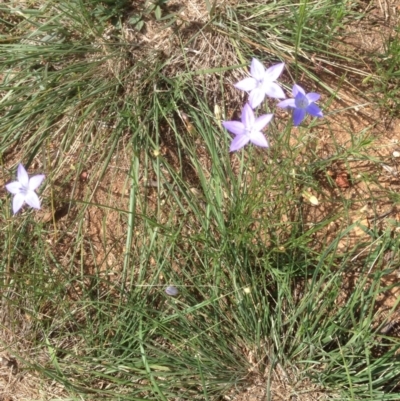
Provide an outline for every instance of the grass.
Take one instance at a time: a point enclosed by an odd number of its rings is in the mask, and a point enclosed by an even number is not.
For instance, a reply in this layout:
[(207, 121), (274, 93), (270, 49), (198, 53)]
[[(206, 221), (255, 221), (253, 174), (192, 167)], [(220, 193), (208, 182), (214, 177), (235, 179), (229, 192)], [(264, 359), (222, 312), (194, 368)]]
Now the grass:
[[(199, 25), (185, 25), (147, 43), (128, 21), (140, 15), (145, 24), (164, 24), (137, 4), (77, 0), (64, 3), (54, 1), (0, 4), (2, 27), (0, 148), (4, 181), (12, 180), (18, 163), (48, 176), (41, 190), (43, 207), (40, 212), (26, 211), (12, 217), (10, 197), (2, 196), (0, 211), (3, 258), (1, 262), (3, 303), (2, 344), (9, 357), (16, 358), (25, 381), (34, 390), (36, 377), (43, 380), (48, 399), (177, 400), (217, 400), (226, 395), (248, 395), (245, 390), (261, 382), (266, 399), (273, 400), (277, 393), (290, 399), (397, 400), (400, 369), (396, 323), (397, 298), (383, 315), (385, 298), (398, 287), (393, 278), (398, 265), (398, 221), (390, 215), (383, 226), (378, 219), (354, 218), (354, 211), (368, 204), (377, 216), (381, 204), (398, 202), (397, 192), (381, 184), (382, 159), (377, 154), (373, 126), (363, 126), (359, 133), (340, 125), (347, 139), (335, 138), (339, 123), (332, 117), (310, 122), (294, 133), (286, 115), (278, 115), (268, 131), (271, 148), (266, 152), (251, 146), (235, 154), (229, 154), (229, 136), (221, 129), (218, 109), (226, 120), (236, 117), (244, 98), (231, 87), (253, 55), (268, 63), (278, 59), (288, 63), (284, 84), (289, 89), (293, 78), (322, 93), (327, 105), (343, 100), (345, 91), (367, 76), (373, 91), (396, 78), (394, 68), (381, 73), (388, 58), (357, 59), (336, 43), (346, 35), (346, 26), (364, 15), (350, 2), (317, 2), (217, 5), (207, 2), (208, 18)], [(359, 190), (353, 198), (338, 190), (329, 170), (351, 170), (350, 180)], [(320, 132), (329, 136), (329, 156), (323, 157)], [(167, 51), (156, 46), (175, 34), (175, 47)], [(169, 297), (164, 291), (169, 283), (180, 289), (178, 297)], [(183, 22), (171, 7), (165, 24)], [(384, 96), (394, 101), (395, 93), (384, 86)], [(375, 68), (373, 73), (361, 68), (368, 60)], [(38, 399), (33, 390), (19, 398)], [(309, 204), (310, 195), (318, 199), (319, 208)], [(390, 55), (397, 42), (387, 42)], [(360, 234), (357, 242), (350, 239), (355, 230)], [(268, 102), (266, 110), (276, 109)]]
[(398, 94), (397, 88), (395, 87), (394, 82), (397, 79), (398, 71), (397, 67), (399, 63), (399, 34), (398, 29), (389, 40), (390, 41), (385, 42), (385, 47), (383, 55), (378, 55), (375, 60), (376, 65), (380, 78), (380, 83), (375, 89), (380, 100), (380, 103), (390, 110), (390, 115), (394, 117), (397, 116), (399, 111)]

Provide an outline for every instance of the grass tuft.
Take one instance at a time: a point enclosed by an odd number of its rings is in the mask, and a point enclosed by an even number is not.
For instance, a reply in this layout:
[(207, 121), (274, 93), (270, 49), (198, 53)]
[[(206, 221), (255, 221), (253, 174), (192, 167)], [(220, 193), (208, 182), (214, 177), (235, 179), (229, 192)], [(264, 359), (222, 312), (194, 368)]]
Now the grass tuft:
[[(16, 165), (23, 163), (31, 172), (45, 172), (47, 182), (40, 188), (42, 211), (25, 210), (12, 217), (10, 197), (4, 195), (0, 208), (3, 259), (0, 263), (3, 319), (0, 338), (7, 358), (15, 358), (25, 384), (30, 381), (32, 393), (18, 396), (36, 399), (35, 378), (39, 378), (58, 399), (179, 400), (212, 400), (249, 398), (251, 388), (260, 387), (265, 398), (272, 401), (279, 394), (288, 399), (397, 400), (400, 373), (397, 301), (398, 232), (397, 193), (382, 180), (383, 157), (378, 153), (374, 125), (363, 120), (359, 130), (350, 124), (356, 106), (348, 101), (347, 91), (364, 104), (371, 102), (356, 84), (367, 76), (383, 88), (382, 101), (395, 101), (393, 88), (396, 42), (387, 42), (388, 58), (378, 58), (373, 72), (366, 70), (362, 60), (349, 53), (345, 26), (365, 16), (353, 2), (329, 2), (229, 3), (186, 4), (186, 17), (174, 1), (154, 3), (148, 13), (140, 2), (71, 1), (63, 3), (52, 1), (0, 5), (2, 57), (0, 61), (1, 92), (0, 149), (4, 184), (14, 178)], [(242, 78), (251, 57), (258, 57), (266, 64), (282, 60), (287, 64), (284, 85), (289, 88), (294, 80), (305, 83), (310, 90), (323, 91), (326, 118), (295, 129), (288, 123), (290, 116), (278, 111), (266, 134), (272, 147), (266, 151), (250, 146), (241, 152), (229, 154), (229, 135), (221, 128), (221, 120), (237, 119), (244, 97), (231, 84)], [(171, 284), (180, 291), (174, 298), (164, 291)], [(274, 101), (262, 107), (275, 112)]]

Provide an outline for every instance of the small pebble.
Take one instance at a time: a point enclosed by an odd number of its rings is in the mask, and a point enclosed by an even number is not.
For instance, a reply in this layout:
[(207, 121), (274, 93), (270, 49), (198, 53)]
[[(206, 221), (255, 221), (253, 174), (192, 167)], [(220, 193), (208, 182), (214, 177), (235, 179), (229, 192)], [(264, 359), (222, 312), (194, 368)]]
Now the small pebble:
[(394, 151), (393, 154), (394, 157), (396, 158), (400, 157), (400, 152), (398, 151)]
[(86, 181), (88, 178), (88, 172), (86, 171), (82, 171), (84, 172), (81, 172), (80, 176), (80, 180), (82, 181)]
[(177, 288), (174, 286), (168, 286), (165, 290), (166, 294), (167, 294), (171, 296), (177, 296), (179, 292)]

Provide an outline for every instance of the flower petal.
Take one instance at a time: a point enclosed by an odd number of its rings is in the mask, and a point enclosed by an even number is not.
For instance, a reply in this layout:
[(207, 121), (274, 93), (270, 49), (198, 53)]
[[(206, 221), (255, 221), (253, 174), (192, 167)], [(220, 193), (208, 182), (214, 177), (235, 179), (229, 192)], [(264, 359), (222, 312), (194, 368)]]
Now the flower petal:
[(268, 141), (267, 140), (264, 135), (260, 132), (256, 132), (254, 131), (251, 136), (250, 139), (251, 142), (257, 146), (264, 147), (269, 147)]
[(243, 147), (249, 142), (249, 138), (247, 136), (243, 135), (237, 135), (232, 141), (230, 147), (230, 152), (236, 151)]
[(282, 101), (278, 103), (277, 102), (277, 106), (281, 108), (285, 108), (289, 107), (293, 108), (297, 107), (295, 105), (295, 99), (287, 99)]
[(247, 77), (235, 84), (234, 85), (235, 88), (246, 91), (250, 91), (256, 88), (257, 84), (257, 82), (254, 78), (250, 77)]
[(315, 103), (312, 103), (307, 107), (306, 111), (311, 115), (315, 117), (323, 117), (323, 114), (321, 110)]
[(243, 108), (242, 110), (241, 119), (244, 126), (247, 130), (251, 129), (253, 127), (255, 120), (254, 112), (248, 103), (246, 103)]
[(38, 209), (40, 209), (40, 201), (37, 195), (34, 191), (28, 191), (26, 195), (25, 196), (25, 200), (27, 204), (33, 208)]
[(253, 89), (250, 93), (248, 101), (249, 105), (254, 109), (260, 105), (263, 101), (265, 97), (265, 93), (264, 89), (260, 87), (260, 88)]
[(285, 64), (283, 63), (279, 63), (268, 68), (265, 73), (265, 79), (267, 79), (271, 81), (275, 81), (281, 74), (283, 70)]
[(38, 188), (44, 179), (45, 177), (45, 175), (41, 175), (43, 174), (39, 175), (33, 176), (29, 179), (29, 189), (33, 191), (34, 190)]
[(244, 126), (242, 122), (236, 121), (223, 121), (222, 124), (226, 130), (227, 129), (230, 132), (236, 135), (244, 135), (246, 131)]
[(304, 95), (306, 95), (306, 94), (303, 88), (300, 86), (296, 84), (293, 85), (292, 93), (295, 98), (299, 92), (300, 93)]
[(17, 177), (18, 181), (22, 184), (23, 187), (28, 187), (29, 181), (29, 177), (27, 172), (22, 164), (19, 164), (18, 166), (17, 173)]
[(5, 185), (6, 189), (11, 193), (15, 195), (19, 193), (22, 189), (22, 186), (20, 182), (19, 181), (15, 181)]
[(306, 110), (304, 109), (299, 108), (295, 108), (293, 112), (293, 120), (294, 126), (298, 126), (302, 122), (306, 115)]
[(311, 103), (316, 101), (319, 100), (320, 96), (320, 94), (316, 93), (311, 93), (313, 92), (306, 94), (306, 96), (309, 102)]
[(15, 214), (20, 210), (23, 205), (25, 198), (25, 196), (21, 193), (19, 193), (15, 195), (13, 199), (13, 214)]
[(286, 96), (283, 91), (279, 85), (273, 82), (265, 82), (264, 85), (264, 91), (269, 97), (274, 98), (280, 99), (284, 99), (287, 97)]
[(273, 116), (273, 114), (266, 114), (257, 118), (254, 123), (253, 126), (254, 131), (262, 131), (262, 130), (271, 120)]
[(250, 70), (251, 76), (257, 80), (259, 80), (259, 81), (263, 79), (265, 75), (265, 69), (263, 65), (258, 59), (254, 58), (253, 58), (251, 63)]

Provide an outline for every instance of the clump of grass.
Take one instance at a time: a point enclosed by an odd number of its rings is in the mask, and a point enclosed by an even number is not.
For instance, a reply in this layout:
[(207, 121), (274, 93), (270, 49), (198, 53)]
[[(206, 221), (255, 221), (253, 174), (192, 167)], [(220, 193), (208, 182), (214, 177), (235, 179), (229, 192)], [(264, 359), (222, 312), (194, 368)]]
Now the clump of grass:
[[(295, 3), (286, 0), (278, 5), (242, 2), (227, 10), (228, 20), (221, 23), (227, 34), (235, 40), (239, 56), (242, 62), (246, 63), (248, 54), (264, 57), (278, 58), (290, 65), (290, 72), (292, 79), (298, 82), (306, 80), (325, 89), (340, 99), (342, 95), (340, 88), (334, 87), (339, 79), (345, 80), (347, 87), (352, 85), (354, 76), (368, 76), (359, 65), (359, 60), (344, 52), (337, 52), (338, 45), (342, 42), (341, 37), (345, 35), (345, 27), (348, 22), (361, 18), (362, 14), (357, 10), (357, 2), (339, 2), (334, 5), (329, 1), (321, 1), (313, 6), (306, 1)], [(353, 90), (360, 90), (354, 85)]]
[(391, 117), (397, 116), (399, 111), (398, 90), (397, 86), (395, 84), (398, 78), (399, 52), (400, 45), (398, 32), (396, 32), (395, 36), (389, 38), (386, 42), (385, 50), (383, 54), (374, 55), (376, 66), (380, 79), (379, 81), (375, 82), (375, 91), (381, 107), (388, 112)]
[[(132, 64), (124, 31), (124, 2), (106, 6), (99, 2), (72, 1), (62, 5), (53, 1), (16, 14), (7, 6), (2, 7), (11, 43), (4, 47), (6, 56), (1, 64), (3, 103), (0, 149), (3, 155), (4, 173), (20, 160), (46, 170), (50, 180), (43, 192), (50, 218), (28, 213), (11, 219), (8, 202), (2, 203), (3, 282), (4, 310), (9, 330), (24, 333), (24, 344), (33, 350), (29, 355), (3, 337), (4, 346), (29, 368), (65, 386), (66, 397), (93, 399), (214, 400), (261, 380), (265, 385), (267, 399), (273, 399), (276, 388), (273, 373), (286, 383), (287, 398), (301, 395), (313, 381), (315, 390), (340, 399), (396, 400), (400, 368), (397, 356), (400, 341), (391, 333), (396, 303), (386, 317), (378, 318), (379, 298), (397, 285), (387, 284), (397, 265), (384, 257), (399, 246), (391, 228), (364, 227), (372, 246), (350, 244), (344, 254), (337, 249), (359, 223), (354, 223), (332, 236), (327, 235), (329, 224), (349, 214), (356, 203), (365, 201), (364, 195), (350, 200), (324, 189), (335, 185), (326, 175), (324, 188), (320, 178), (332, 164), (348, 165), (350, 158), (380, 166), (380, 161), (367, 154), (373, 143), (367, 132), (358, 138), (352, 133), (347, 147), (334, 143), (334, 154), (321, 161), (310, 130), (300, 130), (293, 139), (290, 124), (283, 130), (278, 123), (268, 131), (271, 148), (267, 153), (251, 147), (239, 154), (228, 154), (229, 136), (222, 130), (214, 106), (219, 106), (225, 117), (239, 101), (223, 79), (233, 79), (228, 68), (215, 68), (213, 57), (209, 69), (191, 70), (198, 60), (184, 52), (195, 40), (178, 31), (180, 46), (168, 57), (153, 49)], [(335, 34), (354, 12), (341, 3), (333, 9), (329, 1), (310, 7), (306, 1), (299, 6), (288, 3), (209, 8), (210, 18), (205, 27), (213, 34), (227, 36), (232, 45), (228, 57), (246, 62), (261, 50), (292, 64), (296, 78), (303, 72), (312, 79), (316, 77), (308, 61), (314, 53), (323, 59), (350, 61), (332, 50)], [(306, 192), (334, 206), (314, 220)], [(180, 291), (176, 297), (169, 297), (164, 290), (170, 283)], [(66, 216), (56, 217), (59, 205), (66, 205)], [(369, 174), (364, 180), (374, 184), (377, 175)], [(113, 32), (112, 41), (105, 34), (111, 23)], [(318, 20), (318, 31), (307, 27)], [(331, 81), (325, 87), (336, 93)], [(89, 170), (89, 179), (81, 178)]]

